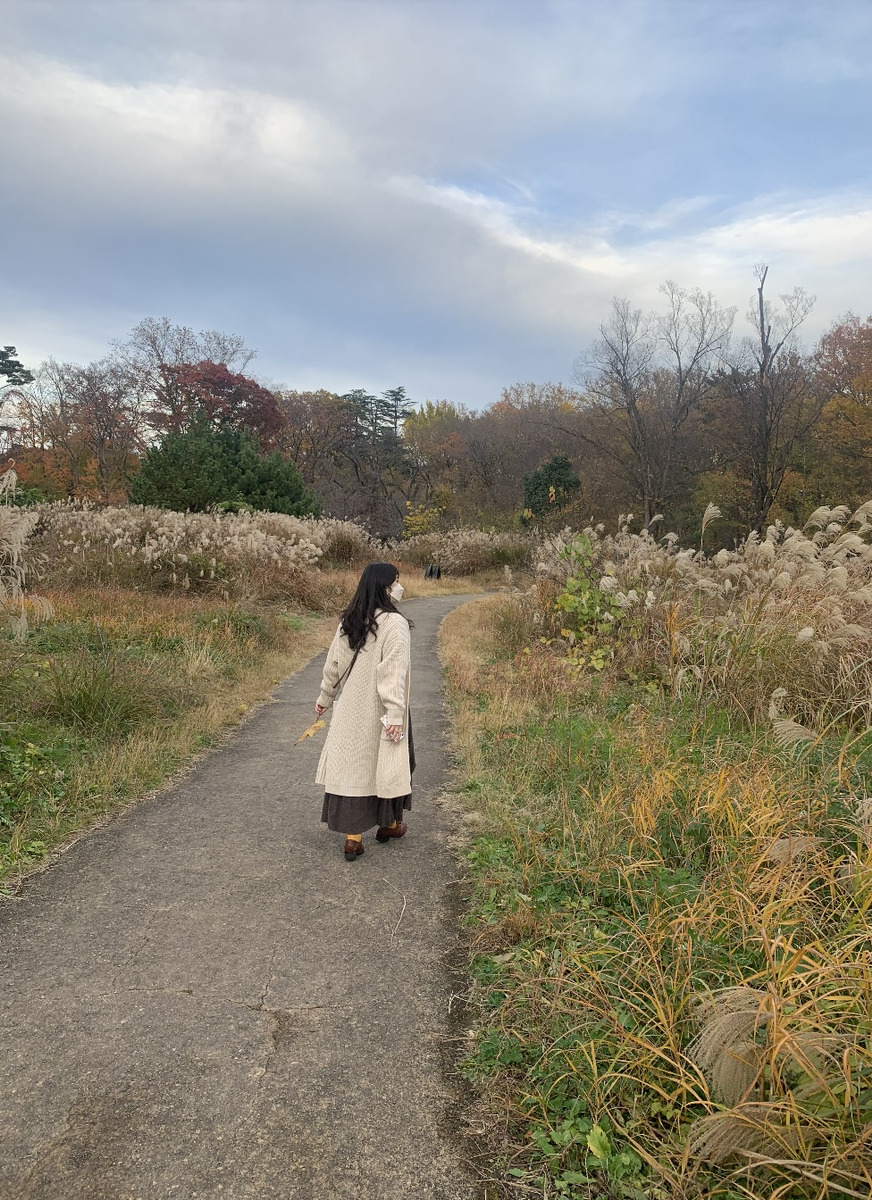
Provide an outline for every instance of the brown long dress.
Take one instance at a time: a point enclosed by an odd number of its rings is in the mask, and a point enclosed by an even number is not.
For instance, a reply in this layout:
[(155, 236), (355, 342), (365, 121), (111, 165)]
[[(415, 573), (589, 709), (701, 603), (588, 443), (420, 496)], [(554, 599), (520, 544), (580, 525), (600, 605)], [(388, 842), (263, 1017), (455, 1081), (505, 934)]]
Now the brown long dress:
[[(321, 820), (326, 823), (330, 831), (347, 834), (360, 834), (375, 826), (385, 828), (402, 819), (403, 810), (411, 810), (411, 794), (387, 799), (376, 796), (344, 796), (325, 792)], [(410, 773), (415, 773), (415, 758), (411, 714), (408, 714), (408, 745)]]

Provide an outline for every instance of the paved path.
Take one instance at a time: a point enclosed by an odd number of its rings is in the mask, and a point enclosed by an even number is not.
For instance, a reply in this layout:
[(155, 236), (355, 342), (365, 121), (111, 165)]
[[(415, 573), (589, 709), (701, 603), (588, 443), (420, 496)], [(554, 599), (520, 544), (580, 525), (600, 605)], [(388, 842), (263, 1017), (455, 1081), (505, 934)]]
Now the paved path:
[(292, 745), (312, 719), (322, 657), (285, 682), (267, 706), (174, 787), (78, 842), (55, 866), (0, 909), (0, 1191), (3, 1200), (335, 1200), (473, 1200), (479, 1193), (465, 1174), (450, 1129), (451, 1096), (440, 1068), (440, 1046), (447, 1031), (450, 982), (443, 960), (454, 939), (445, 900), (456, 866), (446, 845), (448, 820), (433, 802), (446, 770), (435, 638), (440, 619), (463, 597), (409, 601), (405, 610), (415, 620), (412, 703), (419, 765), (408, 837), (382, 847), (368, 834), (364, 857), (350, 865), (341, 856), (341, 838), (320, 825), (320, 794), (312, 780), (323, 737)]

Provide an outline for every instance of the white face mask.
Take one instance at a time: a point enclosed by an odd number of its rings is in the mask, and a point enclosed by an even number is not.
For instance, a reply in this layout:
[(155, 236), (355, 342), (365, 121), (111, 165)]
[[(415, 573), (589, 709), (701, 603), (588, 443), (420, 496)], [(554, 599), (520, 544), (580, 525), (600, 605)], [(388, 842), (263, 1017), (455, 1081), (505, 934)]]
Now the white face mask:
[(404, 589), (401, 583), (398, 581), (388, 589), (388, 594), (393, 601), (400, 601), (404, 594)]

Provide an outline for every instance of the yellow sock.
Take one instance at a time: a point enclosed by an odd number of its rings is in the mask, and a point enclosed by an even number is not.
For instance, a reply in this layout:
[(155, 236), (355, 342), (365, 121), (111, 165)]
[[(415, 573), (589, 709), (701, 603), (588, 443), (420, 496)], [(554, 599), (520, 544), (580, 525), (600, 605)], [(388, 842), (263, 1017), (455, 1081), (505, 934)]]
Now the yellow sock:
[(347, 834), (346, 837), (347, 840), (351, 840), (359, 842), (362, 841), (362, 834)]

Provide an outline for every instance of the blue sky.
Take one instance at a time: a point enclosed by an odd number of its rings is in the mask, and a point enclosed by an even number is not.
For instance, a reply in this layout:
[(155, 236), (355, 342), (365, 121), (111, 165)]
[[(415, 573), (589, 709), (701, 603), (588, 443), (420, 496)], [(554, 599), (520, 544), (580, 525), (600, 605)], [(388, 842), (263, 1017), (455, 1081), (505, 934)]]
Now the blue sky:
[(753, 265), (766, 260), (773, 294), (801, 285), (819, 297), (805, 334), (810, 341), (847, 310), (872, 313), (872, 158), (867, 130), (872, 106), (872, 5), (866, 0), (591, 0), (102, 0), (0, 0), (0, 137), (3, 147), (0, 344), (14, 342), (25, 360), (98, 358), (145, 315), (240, 333), (259, 351), (253, 369), (264, 380), (300, 387), (384, 389), (402, 383), (416, 400), (448, 398), (480, 408), (516, 380), (566, 380), (616, 294), (654, 308), (664, 279), (711, 291), (743, 313), (754, 286)]

